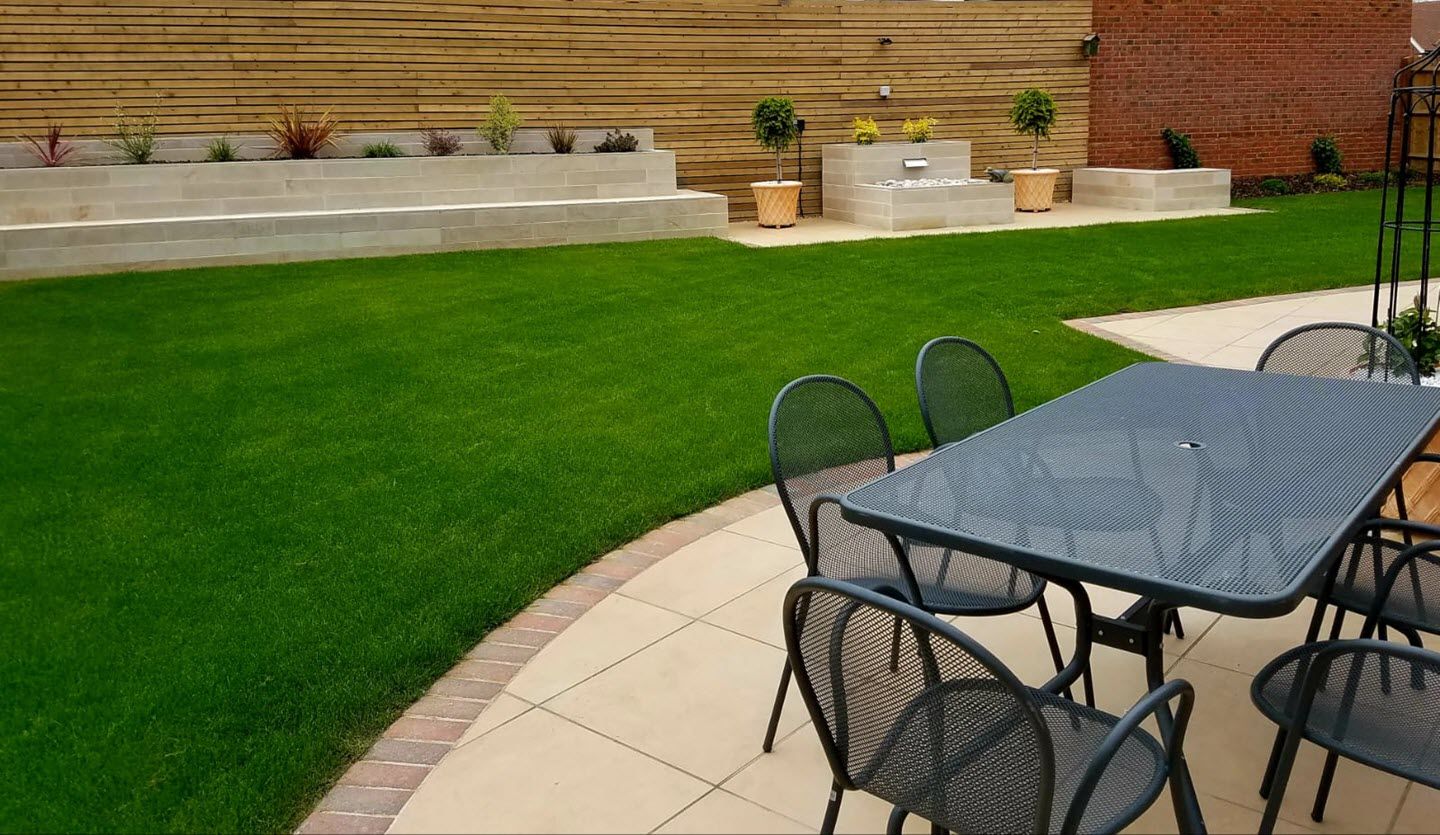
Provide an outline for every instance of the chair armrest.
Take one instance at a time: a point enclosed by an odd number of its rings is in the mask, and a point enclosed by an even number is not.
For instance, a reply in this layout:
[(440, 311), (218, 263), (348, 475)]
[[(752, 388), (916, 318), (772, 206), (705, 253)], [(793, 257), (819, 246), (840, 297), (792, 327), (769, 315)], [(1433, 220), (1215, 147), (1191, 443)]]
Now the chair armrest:
[(1376, 627), (1381, 621), (1386, 605), (1402, 571), (1419, 557), (1440, 552), (1440, 538), (1427, 540), (1411, 545), (1399, 553), (1381, 578), (1377, 578), (1376, 588), (1371, 611), (1368, 615), (1361, 634), (1361, 638), (1368, 638), (1372, 636)]
[(1355, 535), (1357, 537), (1368, 531), (1389, 529), (1407, 533), (1420, 533), (1431, 539), (1440, 539), (1440, 526), (1410, 520), (1394, 519), (1386, 517), (1376, 517), (1365, 522), (1356, 530)]
[(1175, 679), (1167, 682), (1144, 696), (1118, 721), (1098, 747), (1081, 779), (1061, 829), (1062, 835), (1072, 835), (1077, 832), (1087, 805), (1105, 771), (1122, 745), (1146, 718), (1156, 714), (1178, 696), (1181, 701), (1168, 735), (1162, 742), (1167, 758), (1168, 768), (1172, 776), (1179, 767), (1183, 749), (1183, 742), (1194, 700), (1193, 687), (1184, 679)]

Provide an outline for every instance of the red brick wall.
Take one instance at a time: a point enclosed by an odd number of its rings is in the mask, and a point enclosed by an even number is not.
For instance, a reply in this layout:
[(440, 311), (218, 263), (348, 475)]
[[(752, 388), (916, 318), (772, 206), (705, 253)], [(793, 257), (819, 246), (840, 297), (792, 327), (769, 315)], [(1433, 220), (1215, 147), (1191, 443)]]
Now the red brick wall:
[(1093, 27), (1102, 37), (1100, 52), (1091, 62), (1089, 162), (1095, 166), (1170, 167), (1170, 157), (1159, 135), (1165, 126), (1190, 134), (1204, 165), (1231, 168), (1236, 176), (1297, 173), (1313, 170), (1308, 147), (1316, 134), (1332, 133), (1338, 136), (1348, 170), (1378, 169), (1384, 156), (1384, 130), (1392, 75), (1410, 55), (1411, 0), (1094, 0)]

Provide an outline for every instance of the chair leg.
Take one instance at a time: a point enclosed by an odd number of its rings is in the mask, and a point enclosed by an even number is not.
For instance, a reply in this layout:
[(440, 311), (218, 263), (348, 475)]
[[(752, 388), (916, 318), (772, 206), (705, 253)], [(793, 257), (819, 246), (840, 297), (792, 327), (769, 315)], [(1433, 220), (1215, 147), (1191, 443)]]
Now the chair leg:
[(897, 805), (892, 810), (888, 818), (886, 830), (887, 835), (901, 835), (905, 821), (908, 816), (908, 811)]
[(1281, 728), (1275, 738), (1262, 780), (1259, 792), (1260, 798), (1268, 798), (1270, 793), (1281, 754), (1283, 750), (1285, 739), (1285, 730)]
[(1095, 707), (1096, 703), (1092, 668), (1087, 665), (1082, 677), (1083, 681), (1085, 704), (1090, 707)]
[[(1036, 602), (1046, 639), (1052, 658), (1057, 673), (1062, 672), (1066, 665), (1058, 641), (1048, 607), (1043, 595), (1041, 595)], [(1063, 690), (1064, 697), (1073, 701), (1072, 691), (1068, 687)]]
[(1331, 752), (1327, 754), (1315, 800), (1311, 813), (1312, 820), (1322, 823), (1326, 806), (1338, 760), (1338, 754)]
[(838, 817), (843, 796), (843, 790), (838, 783), (832, 782), (829, 798), (820, 831), (821, 835), (833, 835)]
[(1261, 824), (1258, 831), (1259, 835), (1272, 835), (1278, 816), (1301, 738), (1301, 733), (1282, 730), (1284, 739), (1278, 763), (1272, 778), (1272, 782)]
[(783, 667), (780, 681), (771, 715), (762, 748), (765, 753), (771, 752), (778, 727), (792, 672), (790, 661), (787, 657)]
[(1185, 635), (1178, 609), (1173, 609), (1166, 615), (1165, 628), (1165, 632), (1173, 634), (1178, 640), (1183, 640)]

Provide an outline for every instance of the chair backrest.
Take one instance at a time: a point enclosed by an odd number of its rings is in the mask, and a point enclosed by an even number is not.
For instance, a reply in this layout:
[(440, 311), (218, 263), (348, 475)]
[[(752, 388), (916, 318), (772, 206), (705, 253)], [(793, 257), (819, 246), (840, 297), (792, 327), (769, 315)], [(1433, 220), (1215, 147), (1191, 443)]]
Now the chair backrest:
[(1417, 365), (1409, 353), (1397, 339), (1385, 331), (1356, 323), (1336, 322), (1323, 322), (1295, 328), (1278, 337), (1263, 351), (1255, 370), (1340, 379), (1368, 379), (1406, 384), (1419, 384)]
[(958, 337), (948, 336), (934, 339), (921, 348), (916, 365), (916, 385), (922, 418), (934, 446), (958, 441), (1014, 416), (1013, 400), (1008, 382), (997, 361), (975, 342)]
[(817, 530), (811, 532), (811, 506), (816, 496), (845, 493), (893, 470), (894, 456), (889, 431), (877, 406), (857, 385), (841, 378), (817, 374), (792, 381), (776, 396), (769, 419), (769, 451), (778, 493), (812, 572), (842, 579), (894, 578), (897, 583), (903, 582), (899, 562), (890, 540), (878, 531), (844, 521), (833, 504), (822, 506), (816, 520)]
[(1047, 832), (1054, 792), (1054, 756), (1049, 734), (1034, 697), (1000, 661), (954, 627), (906, 603), (883, 594), (825, 578), (805, 578), (789, 589), (783, 609), (787, 651), (800, 689), (837, 782), (844, 788), (867, 791), (954, 832)]

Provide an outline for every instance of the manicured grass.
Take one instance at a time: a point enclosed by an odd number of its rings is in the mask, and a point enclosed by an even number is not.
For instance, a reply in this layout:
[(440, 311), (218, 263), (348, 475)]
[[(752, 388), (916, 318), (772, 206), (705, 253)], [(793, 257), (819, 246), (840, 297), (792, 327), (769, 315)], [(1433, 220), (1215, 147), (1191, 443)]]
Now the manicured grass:
[(906, 449), (923, 443), (911, 385), (914, 354), (935, 334), (966, 334), (995, 350), (1026, 408), (1141, 358), (1128, 350), (1065, 328), (1061, 319), (1369, 282), (1373, 266), (1377, 192), (1265, 200), (1273, 215), (756, 250), (712, 240), (463, 254), (31, 282), (0, 287), (0, 674), (5, 696), (0, 702), (0, 830), (276, 830), (294, 825), (342, 768), (484, 632), (597, 555), (667, 520), (769, 480), (763, 427), (772, 396), (787, 380), (812, 371), (847, 375), (876, 396)]

